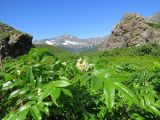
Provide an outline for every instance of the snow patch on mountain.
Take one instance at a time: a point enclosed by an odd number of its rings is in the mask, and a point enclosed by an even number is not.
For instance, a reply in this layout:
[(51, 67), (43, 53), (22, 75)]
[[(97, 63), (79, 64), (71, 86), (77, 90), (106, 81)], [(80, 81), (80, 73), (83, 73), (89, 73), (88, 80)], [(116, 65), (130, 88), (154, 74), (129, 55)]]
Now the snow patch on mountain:
[(73, 41), (65, 40), (65, 42), (61, 44), (66, 45), (78, 45), (87, 44), (85, 43), (75, 42)]
[(50, 45), (54, 45), (54, 42), (50, 41), (45, 41), (46, 44)]

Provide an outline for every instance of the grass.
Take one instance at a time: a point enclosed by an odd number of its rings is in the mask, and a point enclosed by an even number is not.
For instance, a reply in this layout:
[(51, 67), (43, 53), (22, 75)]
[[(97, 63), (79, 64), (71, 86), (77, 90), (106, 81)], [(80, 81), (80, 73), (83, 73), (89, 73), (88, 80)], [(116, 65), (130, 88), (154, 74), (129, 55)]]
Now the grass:
[(8, 25), (1, 22), (0, 23), (0, 36), (4, 37), (2, 36), (8, 36), (16, 34), (18, 34), (23, 33), (19, 31)]
[(146, 23), (153, 28), (158, 29), (160, 29), (160, 23)]

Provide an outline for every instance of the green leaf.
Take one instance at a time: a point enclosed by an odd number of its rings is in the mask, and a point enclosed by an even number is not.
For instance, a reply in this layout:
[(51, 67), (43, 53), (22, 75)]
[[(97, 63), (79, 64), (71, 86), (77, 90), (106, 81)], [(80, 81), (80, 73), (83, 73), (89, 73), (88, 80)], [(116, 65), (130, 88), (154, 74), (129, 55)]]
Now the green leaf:
[(3, 83), (2, 88), (2, 90), (6, 90), (12, 88), (13, 84), (11, 81), (7, 81), (6, 83)]
[(20, 80), (11, 80), (13, 81), (8, 81), (2, 84), (2, 90), (7, 90), (13, 88), (15, 86), (22, 84), (22, 81)]
[(116, 89), (117, 89), (128, 99), (134, 103), (138, 105), (140, 105), (140, 103), (137, 97), (134, 93), (134, 92), (129, 89), (128, 87), (121, 83), (117, 82), (113, 82), (114, 85)]
[(144, 98), (146, 105), (150, 105), (151, 104), (149, 99), (148, 95), (144, 95)]
[(46, 107), (43, 109), (45, 114), (48, 116), (49, 116), (49, 109), (50, 108)]
[(36, 104), (36, 101), (30, 101), (25, 104), (26, 105), (31, 105), (29, 106)]
[(16, 120), (17, 118), (17, 114), (13, 113), (11, 114), (10, 114), (8, 119), (6, 120)]
[(70, 90), (62, 88), (61, 91), (65, 94), (71, 97), (73, 97), (72, 92), (71, 94)]
[(57, 81), (53, 81), (52, 83), (53, 87), (66, 87), (72, 84), (68, 81), (66, 80), (59, 80)]
[(43, 112), (47, 114), (48, 117), (49, 115), (49, 108), (45, 106), (47, 105), (43, 102), (39, 102), (37, 105), (38, 109)]
[(148, 109), (157, 115), (160, 116), (160, 111), (155, 107), (151, 105), (150, 106), (149, 104)]
[(5, 80), (8, 81), (12, 80), (13, 78), (13, 76), (9, 74), (6, 73), (5, 76)]
[(30, 82), (30, 86), (33, 88), (35, 88), (34, 75), (33, 77), (32, 69), (31, 65), (28, 69), (26, 76), (26, 81)]
[(95, 70), (92, 74), (99, 78), (99, 79), (104, 80), (105, 79), (107, 74), (106, 75), (107, 71), (106, 69), (101, 69), (99, 70)]
[(52, 88), (52, 84), (47, 84), (46, 87), (40, 96), (38, 102), (44, 101), (43, 100), (43, 99), (50, 95)]
[(10, 99), (19, 95), (19, 90), (17, 90), (13, 91), (9, 96), (9, 100)]
[(39, 110), (36, 105), (35, 105), (31, 107), (30, 110), (30, 111), (32, 115), (35, 120), (41, 120), (42, 118), (41, 114)]
[(52, 106), (52, 102), (45, 102), (43, 103), (47, 106)]
[(33, 100), (37, 101), (39, 99), (39, 95), (38, 97), (35, 93), (28, 93), (30, 94), (26, 94), (24, 98), (26, 100)]
[(113, 83), (110, 79), (106, 79), (104, 82), (104, 90), (105, 102), (110, 110), (112, 109), (110, 108), (112, 108), (114, 104), (115, 94), (115, 89)]
[(25, 105), (21, 107), (18, 112), (18, 118), (16, 119), (21, 120), (25, 120), (27, 115), (29, 111), (29, 108), (32, 106), (28, 105)]
[(91, 79), (91, 89), (96, 91), (97, 90), (104, 88), (103, 87), (103, 83), (104, 83), (103, 79), (99, 79), (96, 77), (95, 77)]
[(30, 108), (32, 106), (28, 104), (26, 104), (24, 105), (23, 106), (19, 108), (19, 112), (21, 112), (25, 110)]
[(37, 87), (41, 87), (40, 86), (42, 83), (42, 79), (43, 81), (42, 77), (41, 75), (37, 81)]
[(54, 103), (55, 104), (58, 106), (57, 102), (56, 101), (59, 97), (61, 93), (60, 89), (58, 88), (52, 88), (51, 92), (51, 96), (52, 100)]
[(13, 91), (10, 95), (9, 98), (10, 99), (14, 97), (16, 97), (20, 95), (25, 94), (28, 90), (29, 92), (29, 88), (27, 87)]

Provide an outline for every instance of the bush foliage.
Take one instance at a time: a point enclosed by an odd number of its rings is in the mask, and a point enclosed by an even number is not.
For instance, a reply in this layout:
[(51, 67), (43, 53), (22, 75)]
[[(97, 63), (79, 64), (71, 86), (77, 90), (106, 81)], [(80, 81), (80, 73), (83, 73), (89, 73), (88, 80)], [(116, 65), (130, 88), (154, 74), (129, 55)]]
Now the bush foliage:
[[(159, 54), (153, 54), (156, 49), (156, 46), (149, 45), (149, 46), (134, 48), (135, 49), (127, 48), (130, 50), (113, 50), (100, 53), (95, 53), (87, 57), (83, 55), (74, 55), (66, 56), (59, 53), (60, 57), (50, 52), (46, 49), (39, 49), (35, 48), (31, 50), (29, 54), (16, 59), (8, 60), (4, 61), (4, 65), (0, 72), (0, 117), (4, 120), (12, 120), (21, 119), (19, 120), (32, 119), (38, 120), (45, 119), (64, 119), (69, 120), (74, 119), (83, 120), (94, 119), (92, 120), (116, 119), (120, 120), (125, 119), (133, 119), (138, 120), (151, 119), (156, 120), (160, 119), (160, 59), (158, 59)], [(81, 57), (90, 63), (94, 64), (93, 68), (86, 71), (80, 71), (76, 68), (76, 64), (79, 57)], [(132, 56), (127, 56), (132, 50), (136, 53)]]

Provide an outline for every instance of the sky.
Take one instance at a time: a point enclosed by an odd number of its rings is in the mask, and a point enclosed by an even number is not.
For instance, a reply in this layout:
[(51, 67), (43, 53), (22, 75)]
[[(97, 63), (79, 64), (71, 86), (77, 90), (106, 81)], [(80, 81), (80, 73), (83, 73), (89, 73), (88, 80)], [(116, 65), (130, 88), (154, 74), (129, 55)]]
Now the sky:
[(105, 36), (109, 34), (113, 28), (120, 20), (126, 12), (132, 13), (135, 12), (141, 15), (145, 16), (149, 16), (157, 12), (160, 12), (160, 0), (0, 0), (0, 21), (7, 24), (12, 26), (17, 29), (30, 34), (33, 35), (34, 39), (39, 39), (50, 38), (58, 36), (64, 34), (71, 34), (76, 36), (80, 38), (87, 38), (101, 36)]

